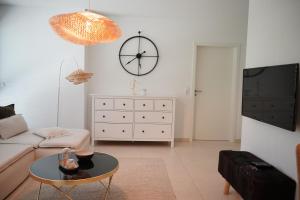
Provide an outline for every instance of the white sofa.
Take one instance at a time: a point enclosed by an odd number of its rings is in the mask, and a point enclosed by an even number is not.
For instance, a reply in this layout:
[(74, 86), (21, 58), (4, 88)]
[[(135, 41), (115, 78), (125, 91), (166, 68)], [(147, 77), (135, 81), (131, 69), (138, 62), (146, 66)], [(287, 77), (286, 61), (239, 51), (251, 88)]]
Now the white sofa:
[(5, 140), (0, 138), (0, 186), (1, 190), (0, 195), (0, 200), (4, 199), (12, 192), (28, 177), (29, 171), (28, 169), (35, 160), (48, 155), (59, 153), (63, 148), (68, 147), (76, 150), (84, 148), (89, 146), (90, 142), (90, 136), (89, 131), (80, 129), (67, 129), (72, 134), (65, 136), (52, 138), (50, 139), (45, 139), (41, 137), (34, 134), (32, 130), (30, 130)]

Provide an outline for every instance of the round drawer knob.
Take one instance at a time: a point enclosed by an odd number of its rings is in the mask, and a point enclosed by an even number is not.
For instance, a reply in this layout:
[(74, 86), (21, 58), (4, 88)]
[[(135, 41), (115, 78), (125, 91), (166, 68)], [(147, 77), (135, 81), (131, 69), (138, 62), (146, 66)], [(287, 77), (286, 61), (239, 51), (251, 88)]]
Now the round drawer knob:
[(123, 102), (123, 106), (126, 106), (125, 102), (124, 104)]
[(142, 134), (143, 133), (146, 131), (142, 130)]
[(143, 107), (147, 106), (145, 105), (147, 104), (143, 104)]
[(161, 106), (165, 107), (167, 105), (164, 104)]
[(162, 119), (165, 119), (164, 115), (163, 117), (162, 115)]
[(122, 117), (125, 118), (125, 116)]
[(107, 105), (105, 104), (107, 103), (102, 103), (103, 106)]
[(105, 132), (104, 128), (102, 131), (103, 132)]
[(160, 131), (163, 133), (164, 133), (164, 130)]
[(145, 116), (142, 116), (143, 119), (145, 119)]
[(105, 118), (107, 116), (104, 115), (101, 117)]
[(122, 132), (125, 133), (125, 130), (123, 128)]

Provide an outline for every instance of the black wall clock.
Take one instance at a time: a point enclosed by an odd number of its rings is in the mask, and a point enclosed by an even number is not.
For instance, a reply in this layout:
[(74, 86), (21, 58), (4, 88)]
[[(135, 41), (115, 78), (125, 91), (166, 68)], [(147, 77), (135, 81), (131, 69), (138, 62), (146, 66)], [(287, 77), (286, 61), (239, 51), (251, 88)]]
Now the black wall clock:
[(120, 48), (119, 53), (119, 60), (121, 65), (124, 69), (124, 70), (130, 74), (137, 76), (141, 76), (146, 75), (150, 73), (154, 70), (157, 65), (159, 57), (159, 56), (158, 50), (154, 42), (148, 38), (144, 36), (141, 36), (141, 31), (139, 31), (137, 35), (129, 38), (124, 42)]

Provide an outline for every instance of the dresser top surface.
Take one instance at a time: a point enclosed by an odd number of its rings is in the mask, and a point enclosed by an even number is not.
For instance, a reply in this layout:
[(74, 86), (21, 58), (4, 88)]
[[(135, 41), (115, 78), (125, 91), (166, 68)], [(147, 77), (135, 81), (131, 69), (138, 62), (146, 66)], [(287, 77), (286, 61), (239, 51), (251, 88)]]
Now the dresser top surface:
[(144, 96), (140, 95), (132, 96), (127, 96), (123, 95), (125, 96), (118, 95), (120, 96), (105, 95), (95, 94), (89, 94), (89, 96), (91, 96), (95, 98), (120, 98), (137, 99), (174, 99), (175, 101), (176, 97), (172, 96)]

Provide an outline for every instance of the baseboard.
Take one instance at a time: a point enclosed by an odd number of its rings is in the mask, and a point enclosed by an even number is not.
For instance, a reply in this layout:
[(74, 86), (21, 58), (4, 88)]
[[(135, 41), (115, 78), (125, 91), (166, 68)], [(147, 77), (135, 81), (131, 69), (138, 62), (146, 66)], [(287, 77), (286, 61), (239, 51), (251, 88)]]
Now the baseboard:
[[(210, 142), (226, 142), (239, 143), (240, 145), (241, 141), (240, 139), (228, 140), (200, 140), (194, 139), (191, 141), (195, 141)], [(182, 138), (185, 139), (187, 138)], [(176, 142), (176, 139), (175, 140)]]
[(188, 138), (175, 138), (175, 142), (190, 142), (190, 139)]
[(233, 142), (235, 143), (239, 143), (240, 144), (241, 143), (241, 139), (234, 139)]

